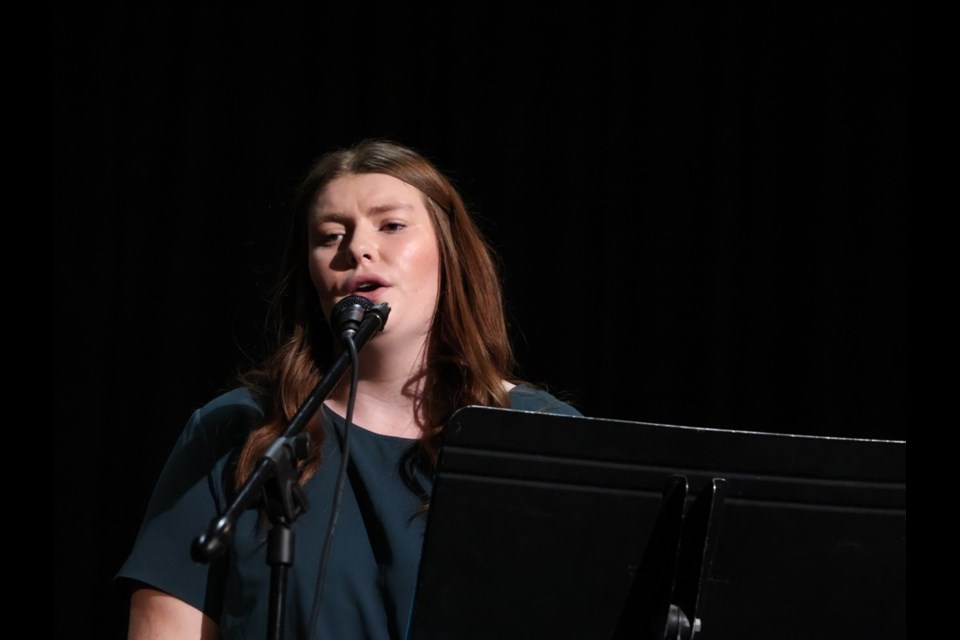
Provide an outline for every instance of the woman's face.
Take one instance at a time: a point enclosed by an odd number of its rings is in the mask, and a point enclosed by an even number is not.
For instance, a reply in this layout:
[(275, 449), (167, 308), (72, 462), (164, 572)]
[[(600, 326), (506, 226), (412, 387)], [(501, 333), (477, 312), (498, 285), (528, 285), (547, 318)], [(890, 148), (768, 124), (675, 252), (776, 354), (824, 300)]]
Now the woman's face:
[(437, 305), (440, 279), (440, 259), (437, 236), (421, 192), (413, 186), (386, 174), (360, 174), (340, 177), (333, 180), (318, 194), (308, 215), (309, 271), (325, 317), (329, 318), (334, 305), (347, 295), (360, 295), (376, 303), (387, 302), (392, 309), (383, 333), (404, 334), (407, 338), (426, 337), (432, 324)]

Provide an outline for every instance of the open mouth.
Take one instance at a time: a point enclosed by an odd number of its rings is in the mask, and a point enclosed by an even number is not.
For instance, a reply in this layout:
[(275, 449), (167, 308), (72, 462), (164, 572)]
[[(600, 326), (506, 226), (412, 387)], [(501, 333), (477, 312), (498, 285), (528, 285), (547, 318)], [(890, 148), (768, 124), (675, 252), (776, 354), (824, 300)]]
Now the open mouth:
[(359, 293), (370, 292), (378, 289), (382, 287), (382, 285), (376, 282), (363, 282), (357, 286), (354, 292)]

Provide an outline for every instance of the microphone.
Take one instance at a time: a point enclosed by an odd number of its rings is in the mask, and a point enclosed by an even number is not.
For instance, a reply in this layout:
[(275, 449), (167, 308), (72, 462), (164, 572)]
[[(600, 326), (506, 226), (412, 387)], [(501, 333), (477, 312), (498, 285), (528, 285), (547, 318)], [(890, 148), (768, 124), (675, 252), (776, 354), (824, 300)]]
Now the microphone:
[[(286, 469), (290, 463), (285, 457), (288, 451), (295, 460), (302, 460), (305, 456), (296, 438), (306, 429), (307, 424), (351, 364), (350, 354), (341, 351), (334, 362), (298, 409), (283, 432), (268, 449), (227, 508), (209, 524), (208, 529), (194, 540), (190, 551), (195, 561), (208, 563), (225, 551), (231, 541), (237, 519), (243, 511), (253, 506), (264, 495), (265, 483), (278, 476), (277, 468)], [(338, 302), (331, 311), (330, 326), (341, 339), (348, 338), (358, 352), (375, 333), (383, 330), (391, 310), (386, 302), (375, 304), (365, 297), (352, 295)], [(287, 519), (294, 520), (300, 513), (291, 513)], [(285, 509), (290, 507), (281, 501)], [(288, 442), (294, 446), (286, 446)]]
[(358, 329), (367, 311), (375, 305), (367, 298), (356, 295), (349, 295), (338, 302), (331, 311), (330, 325), (336, 337), (342, 341), (346, 339), (352, 340)]

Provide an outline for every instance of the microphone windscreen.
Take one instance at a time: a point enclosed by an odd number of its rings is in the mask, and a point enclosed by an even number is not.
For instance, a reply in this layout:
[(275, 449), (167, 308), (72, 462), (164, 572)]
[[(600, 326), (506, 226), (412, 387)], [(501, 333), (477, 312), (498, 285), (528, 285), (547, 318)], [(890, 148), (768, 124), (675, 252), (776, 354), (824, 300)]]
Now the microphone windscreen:
[(331, 312), (330, 325), (336, 336), (341, 337), (345, 335), (351, 335), (357, 331), (366, 311), (375, 305), (367, 298), (356, 295), (350, 295), (339, 301), (333, 308)]

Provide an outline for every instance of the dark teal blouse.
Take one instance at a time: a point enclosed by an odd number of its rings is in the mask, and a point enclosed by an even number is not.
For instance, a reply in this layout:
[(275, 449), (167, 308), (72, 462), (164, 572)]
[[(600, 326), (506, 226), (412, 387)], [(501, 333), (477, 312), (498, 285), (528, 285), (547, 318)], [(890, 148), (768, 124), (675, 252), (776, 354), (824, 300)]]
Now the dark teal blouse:
[[(350, 448), (352, 463), (344, 491), (326, 570), (316, 634), (308, 633), (323, 543), (328, 527), (341, 458), (338, 436), (325, 438), (320, 469), (303, 487), (310, 508), (292, 525), (295, 538), (294, 563), (288, 574), (285, 638), (354, 639), (403, 639), (412, 606), (426, 518), (421, 512), (422, 496), (431, 492), (432, 479), (409, 460), (417, 441), (377, 434), (355, 425), (351, 433)], [(228, 554), (211, 565), (196, 563), (190, 557), (191, 543), (230, 502), (235, 459), (249, 431), (262, 423), (264, 411), (250, 390), (236, 389), (213, 400), (192, 415), (161, 473), (131, 553), (116, 576), (120, 580), (148, 584), (198, 608), (219, 623), (222, 638), (262, 639), (267, 637), (271, 569), (266, 560), (267, 527), (253, 510), (240, 517)], [(575, 408), (538, 389), (522, 384), (509, 392), (513, 409), (580, 416)], [(328, 433), (343, 434), (344, 420), (324, 407), (323, 416)]]

